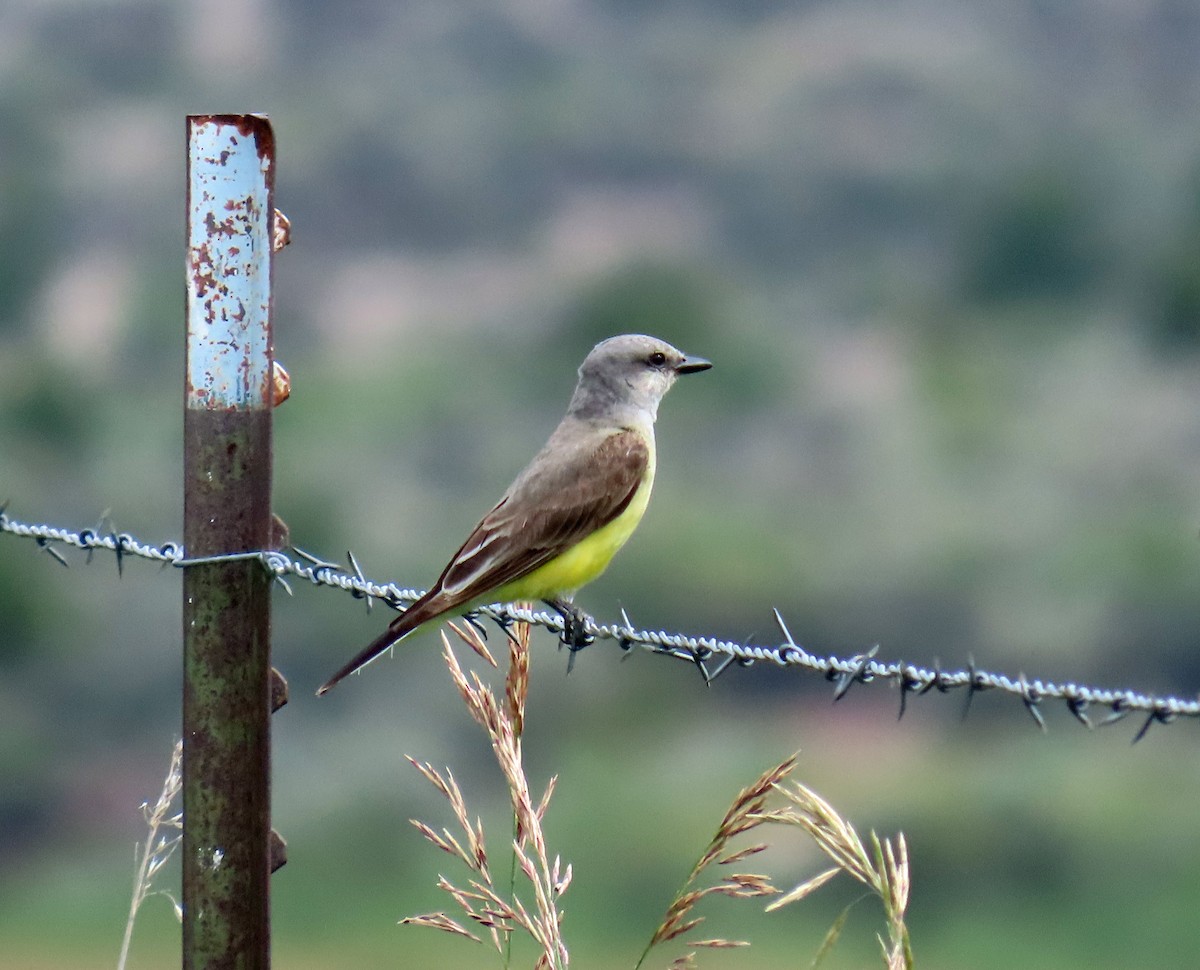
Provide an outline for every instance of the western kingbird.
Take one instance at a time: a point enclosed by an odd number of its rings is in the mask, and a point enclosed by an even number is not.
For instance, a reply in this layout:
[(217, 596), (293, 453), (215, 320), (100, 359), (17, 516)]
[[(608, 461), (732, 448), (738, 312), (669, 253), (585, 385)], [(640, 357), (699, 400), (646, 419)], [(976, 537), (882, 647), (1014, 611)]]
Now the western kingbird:
[(583, 616), (571, 604), (575, 591), (600, 575), (637, 526), (648, 504), (656, 467), (654, 425), (659, 404), (678, 376), (710, 369), (710, 361), (686, 355), (660, 339), (642, 335), (621, 335), (600, 342), (585, 358), (566, 414), (545, 445), (466, 539), (430, 590), (394, 620), (385, 631), (318, 689), (319, 696), (424, 624), (452, 610), (465, 611), (483, 604), (542, 599), (563, 614), (567, 637), (579, 637)]

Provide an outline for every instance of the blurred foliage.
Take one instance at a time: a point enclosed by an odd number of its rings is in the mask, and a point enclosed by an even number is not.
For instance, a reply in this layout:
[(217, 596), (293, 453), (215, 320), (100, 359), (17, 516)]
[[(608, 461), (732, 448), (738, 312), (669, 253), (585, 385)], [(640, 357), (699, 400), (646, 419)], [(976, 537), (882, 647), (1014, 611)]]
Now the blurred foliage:
[(1089, 223), (1093, 211), (1077, 180), (1068, 178), (1067, 172), (1046, 172), (1023, 177), (1017, 176), (1006, 183), (997, 197), (987, 199), (971, 225), (968, 239), (964, 241), (963, 281), (968, 302), (982, 302), (1009, 299), (1069, 299), (1092, 288), (1107, 275), (1105, 253), (1095, 238), (1098, 229)]
[(0, 98), (0, 131), (4, 132), (7, 148), (0, 156), (0, 180), (5, 186), (4, 201), (0, 208), (0, 250), (6, 254), (0, 261), (0, 335), (23, 324), (29, 311), (29, 303), (43, 282), (53, 250), (56, 227), (54, 218), (59, 201), (45, 176), (47, 161), (54, 156), (48, 130), (28, 103), (23, 105), (11, 90)]
[(1169, 353), (1192, 351), (1200, 342), (1200, 172), (1194, 174), (1182, 193), (1179, 224), (1167, 232), (1155, 251), (1156, 261), (1149, 275), (1148, 321), (1161, 346)]

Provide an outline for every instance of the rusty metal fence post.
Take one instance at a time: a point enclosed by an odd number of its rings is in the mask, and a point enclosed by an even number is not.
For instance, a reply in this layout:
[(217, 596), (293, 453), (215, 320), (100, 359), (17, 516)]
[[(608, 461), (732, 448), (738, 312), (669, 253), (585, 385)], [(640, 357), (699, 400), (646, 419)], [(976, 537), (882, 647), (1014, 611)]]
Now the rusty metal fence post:
[[(272, 366), (271, 293), (274, 138), (268, 120), (254, 115), (188, 116), (187, 245), (187, 345), (184, 434), (184, 541), (189, 558), (269, 548), (270, 538)], [(269, 966), (270, 768), (270, 578), (259, 561), (191, 565), (184, 572), (183, 799), (183, 968), (263, 970)]]

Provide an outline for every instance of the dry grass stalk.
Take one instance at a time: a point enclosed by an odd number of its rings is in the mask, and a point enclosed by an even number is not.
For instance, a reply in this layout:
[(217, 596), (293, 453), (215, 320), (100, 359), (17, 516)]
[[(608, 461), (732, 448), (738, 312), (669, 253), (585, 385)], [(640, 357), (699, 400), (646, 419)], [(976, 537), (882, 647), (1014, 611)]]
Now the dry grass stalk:
[(512, 635), (508, 637), (509, 651), (509, 666), (505, 682), (506, 703), (516, 737), (520, 738), (523, 734), (525, 701), (527, 697), (529, 684), (530, 652), (529, 648), (530, 626), (526, 623), (514, 624)]
[[(825, 854), (835, 863), (834, 867), (801, 884), (768, 906), (769, 912), (808, 896), (839, 872), (844, 871), (866, 886), (881, 899), (888, 922), (888, 940), (879, 939), (888, 970), (911, 970), (913, 963), (910, 939), (905, 920), (911, 885), (910, 867), (906, 842), (902, 833), (893, 841), (889, 839), (880, 840), (874, 832), (870, 833), (871, 853), (867, 851), (853, 825), (816, 793), (797, 782), (778, 786), (778, 790), (789, 803), (782, 808), (764, 813), (763, 820), (797, 826), (809, 834)], [(835, 926), (825, 946), (832, 945), (840, 928)]]
[[(178, 900), (168, 890), (156, 890), (152, 888), (154, 878), (170, 859), (182, 839), (183, 817), (181, 811), (171, 811), (182, 791), (182, 739), (174, 744), (168, 770), (160, 794), (154, 806), (144, 801), (140, 807), (148, 828), (146, 841), (135, 847), (135, 877), (132, 898), (117, 966), (119, 970), (123, 970), (127, 961), (135, 919), (143, 902), (152, 895), (162, 895), (171, 901), (177, 917), (182, 920), (182, 909)], [(162, 834), (164, 830), (173, 831), (172, 835)]]
[[(507, 955), (511, 935), (517, 928), (527, 933), (541, 950), (535, 966), (551, 970), (568, 967), (569, 955), (561, 934), (562, 915), (557, 901), (570, 885), (572, 871), (569, 863), (564, 869), (558, 857), (550, 861), (541, 824), (555, 786), (553, 777), (536, 804), (523, 769), (521, 738), (529, 679), (529, 628), (519, 623), (510, 639), (510, 662), (503, 705), (474, 671), (464, 672), (446, 634), (442, 634), (444, 657), (453, 682), (473, 718), (485, 729), (508, 786), (514, 819), (513, 877), (506, 893), (497, 888), (490, 873), (482, 823), (470, 820), (462, 794), (448, 769), (444, 774), (409, 757), (410, 761), (448, 801), (462, 834), (461, 839), (445, 828), (438, 832), (421, 821), (412, 822), (431, 844), (459, 859), (473, 874), (466, 889), (442, 877), (438, 887), (449, 894), (470, 920), (486, 930), (496, 950)], [(432, 927), (481, 942), (480, 938), (442, 912), (407, 918), (402, 923)], [(456, 636), (487, 661), (491, 659), (479, 631), (450, 624)], [(528, 908), (515, 892), (515, 871), (518, 867), (533, 889), (533, 906)]]
[[(635, 967), (640, 969), (652, 947), (681, 937), (702, 923), (705, 917), (692, 916), (691, 911), (699, 901), (710, 895), (723, 895), (735, 898), (755, 898), (779, 893), (766, 876), (746, 873), (734, 873), (725, 876), (717, 883), (698, 889), (692, 888), (700, 876), (712, 865), (730, 865), (765, 850), (766, 845), (761, 843), (735, 850), (730, 850), (730, 841), (766, 822), (767, 799), (788, 776), (797, 764), (794, 755), (761, 776), (753, 783), (740, 791), (725, 814), (712, 839), (693, 867), (641, 955)], [(689, 947), (725, 948), (749, 945), (745, 941), (718, 939), (687, 943)], [(690, 967), (695, 965), (694, 953), (688, 952), (671, 966)]]
[[(767, 876), (747, 873), (728, 874), (715, 884), (695, 889), (695, 884), (707, 867), (732, 865), (767, 849), (765, 842), (733, 850), (729, 841), (764, 824), (781, 824), (802, 828), (835, 865), (804, 882), (766, 907), (768, 912), (809, 896), (843, 870), (867, 886), (882, 899), (888, 922), (888, 941), (880, 940), (888, 970), (912, 970), (912, 953), (904, 918), (910, 891), (910, 874), (907, 847), (902, 833), (893, 841), (870, 834), (870, 853), (852, 824), (823, 799), (801, 784), (787, 781), (796, 765), (796, 755), (769, 770), (737, 795), (710, 842), (691, 871), (636, 965), (640, 968), (653, 946), (680, 938), (701, 924), (704, 918), (691, 914), (696, 904), (709, 895), (722, 895), (738, 898), (756, 898), (779, 893)], [(696, 949), (721, 949), (750, 945), (744, 941), (720, 939), (688, 941), (689, 950), (671, 964), (672, 970), (689, 970), (696, 967)], [(848, 913), (847, 909), (827, 934), (816, 963), (836, 944)], [(786, 803), (781, 807), (768, 806), (768, 801), (776, 801), (781, 795)]]
[[(438, 884), (477, 926), (487, 930), (495, 948), (508, 959), (513, 930), (524, 930), (539, 947), (536, 970), (558, 970), (568, 965), (568, 953), (561, 937), (562, 916), (556, 904), (571, 882), (571, 867), (549, 859), (541, 824), (556, 784), (553, 777), (535, 806), (523, 768), (521, 742), (529, 680), (528, 626), (520, 623), (510, 641), (510, 661), (502, 704), (474, 671), (464, 672), (447, 636), (443, 634), (444, 658), (453, 682), (472, 716), (485, 729), (508, 786), (514, 816), (513, 874), (506, 894), (496, 887), (490, 873), (481, 820), (470, 821), (464, 798), (451, 773), (408, 759), (449, 802), (462, 836), (412, 820), (427, 841), (458, 859), (474, 874), (465, 889), (441, 877)], [(810, 895), (843, 870), (867, 886), (882, 899), (888, 921), (888, 941), (880, 940), (888, 970), (911, 970), (913, 964), (908, 932), (904, 920), (910, 889), (909, 859), (903, 835), (881, 841), (871, 832), (869, 854), (855, 828), (828, 803), (800, 783), (785, 783), (797, 764), (794, 754), (739, 792), (636, 963), (639, 969), (654, 946), (683, 937), (705, 920), (691, 911), (705, 897), (759, 898), (779, 894), (767, 875), (732, 872), (713, 884), (696, 888), (697, 881), (711, 866), (731, 866), (769, 848), (762, 842), (734, 849), (731, 841), (769, 822), (802, 828), (835, 864), (767, 906), (769, 912)], [(696, 950), (747, 947), (747, 941), (712, 938), (686, 942), (689, 950), (672, 961), (671, 970), (695, 970)], [(427, 926), (480, 942), (481, 938), (442, 912), (407, 918), (402, 923)], [(484, 660), (495, 665), (478, 631), (450, 624), (455, 634)], [(534, 907), (527, 907), (515, 892), (517, 867), (532, 887)], [(836, 943), (849, 910), (830, 928), (817, 961)], [(768, 807), (768, 800), (782, 796), (787, 802), (781, 807)]]

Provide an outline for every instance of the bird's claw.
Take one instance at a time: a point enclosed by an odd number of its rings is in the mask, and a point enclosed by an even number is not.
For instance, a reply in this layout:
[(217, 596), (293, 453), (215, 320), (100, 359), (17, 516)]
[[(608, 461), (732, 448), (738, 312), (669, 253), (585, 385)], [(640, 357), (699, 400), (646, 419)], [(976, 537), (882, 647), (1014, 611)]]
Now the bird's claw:
[(564, 617), (564, 629), (561, 642), (573, 652), (583, 649), (595, 642), (595, 636), (587, 632), (587, 625), (591, 618), (585, 613), (576, 609), (568, 616)]
[(560, 637), (560, 643), (574, 653), (590, 645), (595, 642), (595, 636), (587, 632), (587, 625), (595, 622), (589, 615), (575, 605), (563, 602), (549, 602), (549, 605), (559, 613), (563, 620), (564, 627)]

